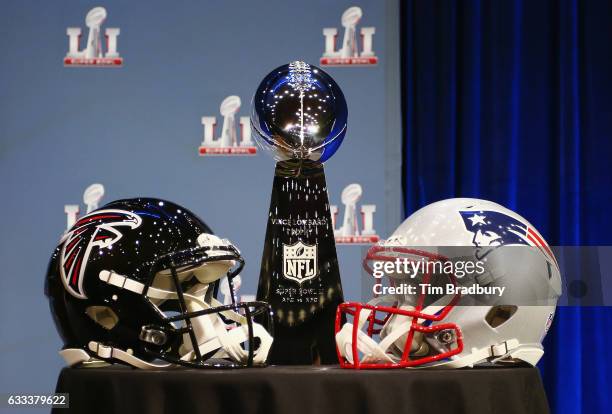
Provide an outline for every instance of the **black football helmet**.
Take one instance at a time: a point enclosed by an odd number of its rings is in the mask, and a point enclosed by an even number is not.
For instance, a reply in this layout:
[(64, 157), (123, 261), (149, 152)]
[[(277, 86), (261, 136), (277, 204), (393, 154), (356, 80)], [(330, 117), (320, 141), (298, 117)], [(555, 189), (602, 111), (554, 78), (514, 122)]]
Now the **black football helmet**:
[(272, 343), (270, 306), (264, 302), (248, 302), (223, 305), (216, 299), (220, 280), (227, 275), (230, 288), (232, 279), (243, 269), (244, 261), (238, 249), (230, 242), (213, 235), (209, 227), (189, 210), (170, 202), (151, 198), (137, 198), (114, 201), (80, 218), (62, 237), (51, 258), (46, 278), (45, 289), (56, 326), (64, 342), (61, 354), (69, 365), (90, 361), (119, 362), (140, 368), (156, 368), (178, 365), (193, 367), (230, 367), (264, 365)]

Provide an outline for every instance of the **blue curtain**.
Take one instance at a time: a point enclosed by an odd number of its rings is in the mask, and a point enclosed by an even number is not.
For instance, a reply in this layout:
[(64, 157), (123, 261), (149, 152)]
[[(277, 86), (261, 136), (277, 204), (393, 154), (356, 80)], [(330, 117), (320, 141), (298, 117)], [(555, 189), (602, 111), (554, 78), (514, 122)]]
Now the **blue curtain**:
[[(416, 0), (401, 2), (402, 90), (404, 149), (404, 198), (406, 215), (429, 203), (449, 197), (474, 197), (492, 200), (517, 211), (537, 227), (551, 245), (612, 245), (612, 60), (612, 1), (442, 1)], [(539, 365), (547, 391), (551, 411), (558, 413), (590, 413), (611, 412), (612, 362), (608, 348), (612, 342), (612, 307), (560, 307), (545, 344), (545, 356)]]

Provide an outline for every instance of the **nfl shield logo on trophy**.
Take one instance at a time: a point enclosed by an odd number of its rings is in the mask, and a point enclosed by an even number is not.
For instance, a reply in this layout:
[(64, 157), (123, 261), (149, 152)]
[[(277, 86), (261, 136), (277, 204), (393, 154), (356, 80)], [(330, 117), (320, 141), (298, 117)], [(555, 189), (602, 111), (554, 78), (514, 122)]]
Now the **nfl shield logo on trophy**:
[(314, 278), (318, 275), (317, 258), (317, 245), (312, 245), (304, 244), (301, 240), (296, 243), (291, 245), (283, 245), (283, 276), (288, 279), (299, 283), (300, 285), (306, 281)]

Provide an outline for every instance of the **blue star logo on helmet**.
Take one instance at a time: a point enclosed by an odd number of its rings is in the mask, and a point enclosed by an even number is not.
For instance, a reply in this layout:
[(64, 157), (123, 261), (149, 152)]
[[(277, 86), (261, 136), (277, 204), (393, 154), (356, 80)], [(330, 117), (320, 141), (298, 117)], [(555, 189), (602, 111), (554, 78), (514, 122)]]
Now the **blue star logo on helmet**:
[(548, 245), (540, 235), (531, 227), (519, 220), (499, 211), (487, 210), (479, 210), (475, 211), (459, 211), (466, 229), (473, 234), (472, 242), (477, 248), (476, 255), (478, 259), (482, 259), (495, 248), (504, 245), (521, 245), (534, 246), (541, 250), (548, 258), (551, 263), (557, 265), (553, 254)]
[(520, 221), (500, 212), (494, 211), (460, 211), (466, 229), (474, 235), (472, 241), (474, 245), (480, 247), (489, 246), (512, 245), (530, 245), (526, 239), (528, 226)]

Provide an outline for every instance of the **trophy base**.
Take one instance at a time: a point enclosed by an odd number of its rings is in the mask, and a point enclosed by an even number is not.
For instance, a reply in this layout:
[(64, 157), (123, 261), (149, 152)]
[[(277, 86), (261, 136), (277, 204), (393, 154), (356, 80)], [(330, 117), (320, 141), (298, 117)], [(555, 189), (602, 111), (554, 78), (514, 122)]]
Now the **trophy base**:
[(322, 365), (339, 364), (338, 360), (335, 341), (335, 332), (334, 328), (336, 307), (331, 306), (318, 313), (316, 317), (300, 325), (290, 327), (277, 324), (274, 328), (274, 341), (270, 352), (269, 363), (276, 365)]
[(323, 165), (312, 160), (288, 160), (278, 162), (276, 167), (264, 246), (257, 298), (270, 304), (274, 314), (274, 339), (269, 360), (270, 364), (298, 365), (323, 364), (337, 364), (334, 324), (336, 308), (343, 300), (342, 290)]

